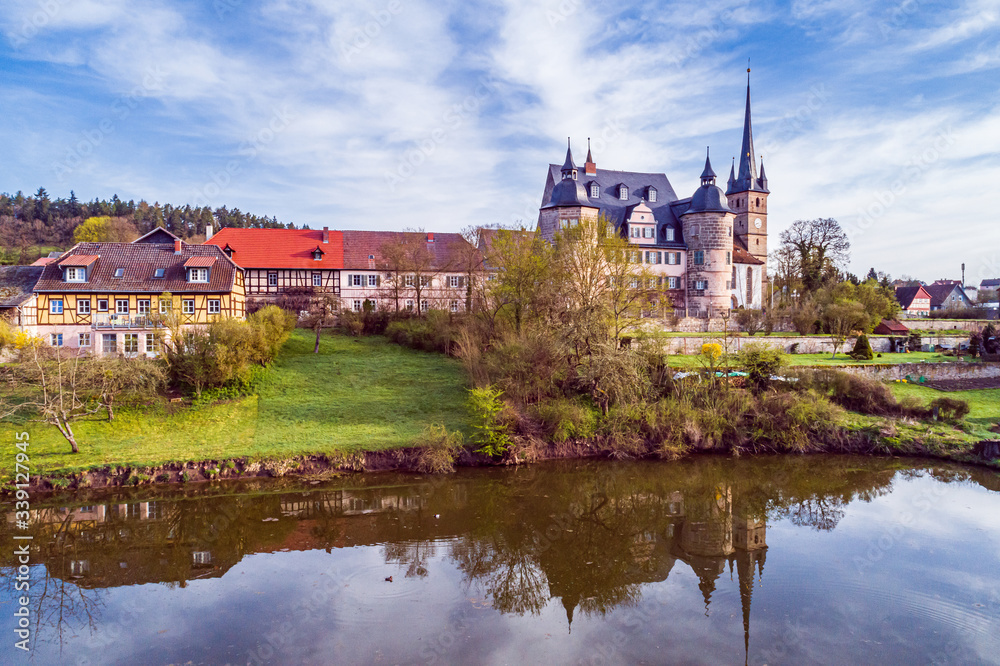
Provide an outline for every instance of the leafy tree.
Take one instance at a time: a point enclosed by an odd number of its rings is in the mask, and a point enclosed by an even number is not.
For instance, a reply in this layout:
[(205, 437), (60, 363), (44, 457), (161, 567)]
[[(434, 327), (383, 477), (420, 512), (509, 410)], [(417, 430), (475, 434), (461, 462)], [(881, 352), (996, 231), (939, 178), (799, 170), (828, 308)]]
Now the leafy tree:
[(737, 355), (737, 362), (747, 372), (748, 380), (755, 391), (759, 393), (765, 391), (770, 385), (772, 376), (776, 374), (784, 364), (785, 356), (782, 351), (763, 343), (755, 342), (744, 345)]
[(138, 238), (139, 234), (134, 225), (125, 218), (115, 218), (107, 216), (101, 216), (87, 218), (73, 230), (73, 243), (88, 242), (130, 242)]
[(831, 336), (833, 341), (833, 358), (836, 358), (837, 351), (851, 334), (864, 326), (867, 321), (867, 315), (862, 304), (855, 301), (842, 301), (829, 304), (823, 309), (822, 318), (824, 326)]

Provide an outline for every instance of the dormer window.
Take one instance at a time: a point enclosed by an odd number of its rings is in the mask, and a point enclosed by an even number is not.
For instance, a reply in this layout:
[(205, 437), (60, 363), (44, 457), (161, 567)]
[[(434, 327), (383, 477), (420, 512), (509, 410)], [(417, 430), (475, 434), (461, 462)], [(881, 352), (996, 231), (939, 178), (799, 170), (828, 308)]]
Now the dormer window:
[(619, 185), (619, 200), (626, 200), (629, 198), (629, 194), (628, 187), (624, 185)]
[(318, 245), (312, 252), (312, 257), (314, 261), (320, 261), (325, 253), (323, 251)]
[(191, 282), (207, 283), (209, 275), (209, 268), (189, 268), (188, 281)]
[(230, 257), (235, 253), (235, 250), (227, 243), (225, 247), (223, 250), (226, 255)]
[(600, 186), (596, 183), (592, 183), (590, 189), (590, 198), (598, 198), (600, 195)]
[(665, 230), (665, 241), (675, 241), (675, 230), (671, 227), (667, 227)]
[(116, 268), (114, 271), (113, 277), (116, 278), (122, 278), (124, 274), (124, 273), (125, 268), (121, 267), (120, 268)]
[(657, 192), (655, 188), (649, 186), (647, 194), (647, 200), (650, 202), (657, 202)]
[(82, 267), (69, 267), (65, 269), (65, 282), (86, 282), (86, 269)]
[(153, 278), (157, 279), (161, 279), (165, 277), (165, 269), (163, 268), (158, 268), (154, 270)]

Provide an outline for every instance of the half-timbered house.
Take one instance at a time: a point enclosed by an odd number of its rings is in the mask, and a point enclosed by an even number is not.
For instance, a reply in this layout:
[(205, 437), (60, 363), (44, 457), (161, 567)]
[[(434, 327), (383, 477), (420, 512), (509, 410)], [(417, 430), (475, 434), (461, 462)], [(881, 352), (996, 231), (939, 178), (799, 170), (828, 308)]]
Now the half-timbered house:
[(245, 271), (247, 297), (272, 300), (284, 294), (331, 293), (339, 296), (341, 287), (341, 269), (343, 265), (343, 239), (340, 231), (301, 229), (251, 229), (223, 228), (204, 243), (219, 247), (228, 257)]
[(14, 327), (20, 329), (28, 329), (36, 324), (37, 298), (34, 292), (34, 288), (42, 273), (43, 266), (0, 266), (0, 317), (4, 318)]
[(171, 313), (179, 317), (183, 325), (203, 325), (216, 317), (245, 317), (244, 272), (217, 246), (185, 243), (168, 232), (158, 229), (132, 243), (79, 243), (46, 266), (34, 287), (37, 304), (37, 317), (33, 332), (52, 345), (95, 353), (156, 354), (157, 334), (162, 331), (161, 315)]

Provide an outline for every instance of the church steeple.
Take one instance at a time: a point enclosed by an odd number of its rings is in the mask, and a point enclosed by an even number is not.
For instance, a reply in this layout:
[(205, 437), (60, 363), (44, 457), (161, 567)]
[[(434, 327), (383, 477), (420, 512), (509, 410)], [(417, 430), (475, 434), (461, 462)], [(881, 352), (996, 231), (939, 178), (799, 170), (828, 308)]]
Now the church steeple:
[(758, 176), (753, 141), (751, 113), (750, 78), (750, 67), (746, 70), (748, 74), (744, 126), (740, 159), (738, 172), (734, 181), (727, 191), (727, 194), (745, 191), (766, 191), (766, 187), (762, 183)]
[(704, 170), (700, 177), (702, 186), (713, 185), (715, 184), (716, 174), (712, 168), (710, 161), (709, 153), (707, 147), (706, 152), (706, 161)]
[(727, 193), (732, 192), (734, 187), (735, 179), (735, 158), (733, 158), (733, 162), (731, 166), (731, 171), (728, 180)]

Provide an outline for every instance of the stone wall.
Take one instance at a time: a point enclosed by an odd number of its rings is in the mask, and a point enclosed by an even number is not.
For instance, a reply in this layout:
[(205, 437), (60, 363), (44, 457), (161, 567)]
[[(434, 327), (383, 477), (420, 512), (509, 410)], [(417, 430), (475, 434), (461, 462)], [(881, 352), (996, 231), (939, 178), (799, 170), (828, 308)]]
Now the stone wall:
[[(826, 336), (773, 335), (769, 336), (758, 335), (756, 336), (741, 336), (730, 338), (730, 352), (735, 353), (748, 343), (762, 343), (789, 353), (793, 345), (798, 345), (795, 353), (833, 353), (833, 340)], [(703, 336), (694, 334), (689, 336), (679, 336), (660, 339), (667, 353), (699, 354), (703, 343), (710, 342), (723, 344), (723, 336)], [(890, 353), (889, 336), (869, 336), (869, 340), (875, 353)], [(967, 341), (966, 337), (946, 336), (935, 336), (934, 338), (924, 337), (924, 343), (952, 345)], [(853, 349), (855, 341), (852, 337), (846, 341), (843, 346), (838, 349), (838, 353), (845, 353)], [(706, 320), (692, 319), (703, 324)]]
[(987, 320), (956, 320), (934, 319), (901, 319), (901, 322), (910, 329), (929, 330), (965, 330), (969, 331), (978, 330), (990, 322)]
[(908, 376), (915, 381), (920, 377), (931, 380), (970, 379), (995, 378), (1000, 377), (1000, 364), (990, 363), (976, 363), (955, 362), (951, 363), (916, 363), (839, 366), (827, 366), (846, 372), (884, 381), (891, 380), (902, 380)]

